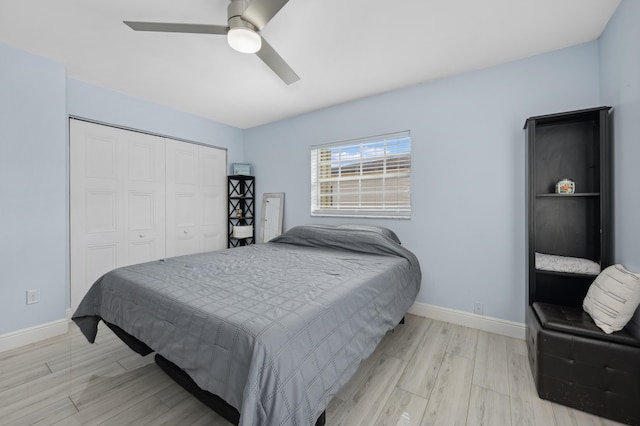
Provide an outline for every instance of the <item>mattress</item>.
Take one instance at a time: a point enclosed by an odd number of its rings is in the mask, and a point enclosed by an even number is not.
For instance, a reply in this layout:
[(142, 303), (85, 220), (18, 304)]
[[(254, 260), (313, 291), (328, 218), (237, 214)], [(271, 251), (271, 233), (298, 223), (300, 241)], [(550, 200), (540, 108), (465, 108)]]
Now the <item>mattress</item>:
[(296, 227), (267, 243), (161, 260), (117, 269), (106, 274), (93, 285), (72, 317), (90, 342), (94, 341), (100, 319), (120, 327), (181, 368), (203, 389), (219, 396), (240, 412), (240, 425), (313, 425), (333, 397), (355, 372), (360, 362), (371, 354), (386, 332), (396, 326), (413, 302), (420, 288), (421, 272), (416, 257), (387, 235), (372, 230), (314, 226)]

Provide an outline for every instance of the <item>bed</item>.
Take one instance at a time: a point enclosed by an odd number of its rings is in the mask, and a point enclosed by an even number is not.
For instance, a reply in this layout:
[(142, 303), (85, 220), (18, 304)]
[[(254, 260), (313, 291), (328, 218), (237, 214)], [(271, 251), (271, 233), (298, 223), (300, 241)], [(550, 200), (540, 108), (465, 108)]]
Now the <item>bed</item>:
[(421, 273), (417, 258), (401, 245), (394, 233), (385, 228), (353, 226), (340, 227), (309, 225), (295, 227), (268, 243), (172, 258), (120, 268), (107, 273), (95, 282), (72, 317), (90, 343), (95, 340), (99, 321), (104, 321), (129, 345), (133, 342), (156, 352), (156, 358), (175, 366), (203, 392), (219, 398), (238, 412), (239, 418), (233, 420), (241, 425), (312, 425), (322, 418), (326, 407), (336, 393), (353, 376), (361, 361), (371, 354), (384, 335), (401, 321), (420, 289)]

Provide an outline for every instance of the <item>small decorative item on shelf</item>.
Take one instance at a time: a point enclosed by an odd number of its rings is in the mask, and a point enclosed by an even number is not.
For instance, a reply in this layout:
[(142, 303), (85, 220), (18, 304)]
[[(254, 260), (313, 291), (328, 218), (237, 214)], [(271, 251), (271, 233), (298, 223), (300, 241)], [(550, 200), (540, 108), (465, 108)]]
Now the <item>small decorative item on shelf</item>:
[(232, 166), (232, 174), (235, 175), (251, 176), (252, 172), (252, 165), (248, 163), (233, 163)]
[(564, 178), (556, 183), (555, 188), (555, 192), (558, 194), (574, 194), (575, 190), (575, 185), (574, 181), (568, 178)]
[(236, 211), (236, 216), (237, 218), (241, 218), (243, 216), (243, 212), (242, 209), (238, 208)]

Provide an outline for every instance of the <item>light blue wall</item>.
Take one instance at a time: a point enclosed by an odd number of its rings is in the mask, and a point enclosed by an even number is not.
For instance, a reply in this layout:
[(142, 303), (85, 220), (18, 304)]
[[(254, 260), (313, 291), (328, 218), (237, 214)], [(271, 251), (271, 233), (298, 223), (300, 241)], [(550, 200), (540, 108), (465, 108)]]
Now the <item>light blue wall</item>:
[[(609, 23), (600, 40), (600, 86), (602, 102), (614, 106), (613, 114), (614, 166), (613, 182), (614, 186), (614, 257), (615, 261), (636, 272), (640, 272), (640, 110), (640, 24), (640, 2), (633, 0), (623, 0)], [(634, 320), (640, 328), (640, 311), (637, 311)]]
[(614, 106), (613, 114), (614, 152), (614, 254), (616, 261), (640, 273), (640, 219), (640, 122), (640, 24), (640, 2), (631, 0), (623, 0), (607, 27), (600, 40), (600, 85), (602, 102)]
[[(62, 65), (0, 44), (0, 334), (64, 318), (67, 304), (65, 299), (67, 279), (67, 222), (65, 84), (65, 70)], [(30, 289), (40, 289), (41, 303), (26, 306), (26, 292)]]
[[(242, 135), (242, 130), (237, 128), (225, 125), (200, 117), (129, 96), (74, 79), (69, 78), (67, 82), (67, 111), (69, 115), (82, 117), (97, 121), (172, 137), (227, 148), (229, 164), (242, 161), (243, 152)], [(210, 101), (215, 103), (215, 98)]]
[[(243, 158), (242, 130), (228, 126), (66, 77), (64, 65), (0, 44), (0, 272), (0, 335), (64, 318), (69, 303), (68, 208), (68, 143), (67, 134), (68, 114), (97, 121), (216, 146), (228, 149), (228, 163), (241, 162)], [(27, 289), (40, 289), (42, 302), (27, 306), (25, 302)]]
[(484, 302), (484, 313), (490, 316), (524, 323), (525, 289), (525, 167), (523, 123), (528, 116), (599, 106), (598, 75), (598, 43), (592, 42), (574, 47), (381, 95), (363, 99), (244, 131), (245, 159), (255, 165), (257, 192), (285, 192), (285, 228), (307, 223), (341, 223), (348, 220), (310, 218), (310, 145), (410, 129), (412, 137), (412, 220), (366, 220), (361, 222), (387, 226), (397, 232), (404, 245), (418, 255), (423, 272), (422, 289), (418, 297), (419, 302), (465, 311), (473, 311), (474, 301)]

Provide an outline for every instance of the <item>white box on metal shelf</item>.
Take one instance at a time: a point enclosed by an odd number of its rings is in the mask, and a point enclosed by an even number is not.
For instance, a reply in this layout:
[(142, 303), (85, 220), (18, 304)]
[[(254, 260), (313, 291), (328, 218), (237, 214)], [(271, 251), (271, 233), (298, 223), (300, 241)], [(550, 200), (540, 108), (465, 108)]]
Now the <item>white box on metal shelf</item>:
[(249, 225), (243, 226), (244, 225), (233, 226), (233, 234), (232, 234), (234, 238), (249, 238), (253, 236), (253, 226)]

